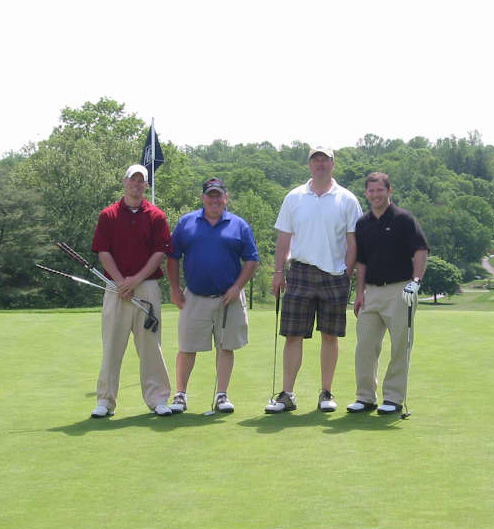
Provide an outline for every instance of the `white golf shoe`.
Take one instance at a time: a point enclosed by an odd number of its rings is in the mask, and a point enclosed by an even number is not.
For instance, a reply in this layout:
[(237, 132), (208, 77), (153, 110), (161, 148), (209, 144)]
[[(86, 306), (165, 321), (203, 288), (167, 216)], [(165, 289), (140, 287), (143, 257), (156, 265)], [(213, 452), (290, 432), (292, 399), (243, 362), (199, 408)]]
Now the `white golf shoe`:
[(377, 404), (373, 403), (368, 403), (361, 401), (357, 401), (347, 406), (347, 411), (351, 413), (358, 413), (366, 411), (372, 411), (376, 409), (377, 408)]
[(187, 397), (186, 393), (182, 392), (177, 392), (174, 396), (172, 403), (170, 404), (170, 408), (174, 414), (177, 413), (182, 413), (187, 410)]
[(334, 412), (337, 408), (337, 404), (331, 392), (327, 390), (323, 390), (319, 396), (318, 405), (318, 409), (323, 412)]
[(297, 409), (296, 398), (292, 392), (291, 394), (284, 391), (281, 391), (277, 396), (275, 400), (271, 400), (269, 404), (265, 408), (265, 413), (269, 414), (273, 414), (280, 413), (287, 411), (292, 411)]
[(234, 406), (228, 398), (226, 393), (218, 393), (216, 396), (214, 410), (223, 413), (234, 413)]
[(172, 415), (172, 410), (165, 404), (160, 404), (155, 407), (154, 412), (156, 415), (161, 416), (165, 416)]
[(92, 410), (91, 415), (92, 418), (102, 418), (108, 416), (112, 416), (114, 415), (114, 411), (110, 410), (105, 406), (101, 405), (99, 405), (94, 409)]

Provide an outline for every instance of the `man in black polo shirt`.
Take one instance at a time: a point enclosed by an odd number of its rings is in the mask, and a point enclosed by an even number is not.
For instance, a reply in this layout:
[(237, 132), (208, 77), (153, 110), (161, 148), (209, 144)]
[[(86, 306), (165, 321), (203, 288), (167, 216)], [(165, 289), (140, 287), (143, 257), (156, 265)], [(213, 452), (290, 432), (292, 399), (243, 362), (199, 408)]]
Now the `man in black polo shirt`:
[(377, 409), (378, 362), (386, 329), (390, 332), (391, 346), (391, 357), (383, 383), (383, 403), (378, 409), (379, 415), (400, 412), (406, 395), (409, 361), (407, 350), (408, 324), (408, 303), (415, 312), (420, 282), (425, 272), (429, 248), (423, 231), (411, 213), (391, 203), (390, 198), (392, 191), (388, 174), (375, 172), (368, 175), (365, 182), (365, 194), (370, 204), (370, 211), (360, 218), (356, 226), (357, 254), (357, 288), (354, 310), (357, 320), (357, 344), (355, 358), (356, 382), (357, 386), (356, 401), (348, 406), (347, 411), (355, 413)]

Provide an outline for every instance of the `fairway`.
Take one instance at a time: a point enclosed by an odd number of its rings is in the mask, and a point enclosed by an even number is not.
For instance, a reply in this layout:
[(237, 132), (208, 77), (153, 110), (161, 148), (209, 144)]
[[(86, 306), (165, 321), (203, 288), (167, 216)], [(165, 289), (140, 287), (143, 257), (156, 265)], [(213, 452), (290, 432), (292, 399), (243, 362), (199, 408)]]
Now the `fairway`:
[[(303, 366), (296, 384), (298, 410), (271, 417), (262, 412), (271, 394), (275, 319), (273, 308), (257, 308), (250, 312), (250, 345), (238, 353), (229, 395), (236, 407), (234, 415), (205, 417), (201, 414), (210, 408), (214, 384), (213, 355), (207, 352), (198, 357), (188, 391), (189, 411), (182, 415), (159, 417), (150, 415), (141, 398), (136, 353), (132, 344), (124, 360), (118, 409), (112, 419), (92, 420), (87, 417), (95, 404), (95, 387), (101, 355), (99, 312), (13, 312), (0, 314), (0, 528), (5, 529), (90, 529), (94, 528), (143, 529), (294, 529), (298, 528), (379, 529), (491, 529), (494, 525), (494, 425), (492, 407), (494, 399), (494, 330), (492, 309), (481, 311), (428, 307), (417, 312), (409, 391), (410, 418), (406, 422), (394, 416), (346, 414), (346, 405), (354, 400), (353, 358), (355, 343), (355, 318), (348, 311), (348, 336), (340, 341), (340, 357), (333, 389), (340, 407), (333, 415), (316, 412), (319, 380), (318, 338), (306, 341)], [(163, 350), (172, 381), (177, 343), (177, 309), (163, 307)], [(278, 339), (277, 389), (281, 386), (282, 351), (284, 339)], [(382, 365), (387, 359), (390, 345), (386, 341)]]

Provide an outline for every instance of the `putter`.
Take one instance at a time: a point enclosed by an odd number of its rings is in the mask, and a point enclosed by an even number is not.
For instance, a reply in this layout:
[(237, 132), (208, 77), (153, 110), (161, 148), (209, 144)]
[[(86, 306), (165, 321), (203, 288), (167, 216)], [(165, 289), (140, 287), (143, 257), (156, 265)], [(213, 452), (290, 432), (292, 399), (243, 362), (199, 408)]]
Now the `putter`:
[[(218, 378), (217, 365), (216, 370), (214, 386), (212, 402), (211, 403), (211, 409), (203, 413), (204, 416), (210, 416), (215, 414), (214, 406), (216, 394)], [(220, 338), (220, 348), (223, 349), (224, 337), (228, 309), (228, 305), (225, 305), (223, 309), (223, 318), (221, 331)]]
[(275, 394), (276, 365), (277, 361), (277, 350), (278, 328), (279, 314), (281, 293), (279, 292), (276, 298), (275, 317), (275, 326), (274, 349), (273, 370), (272, 391), (272, 395), (270, 400), (270, 404), (274, 404), (275, 402), (274, 396)]
[[(407, 341), (407, 352), (406, 350), (407, 358), (407, 367), (410, 363), (411, 349), (411, 335), (412, 317), (412, 313), (413, 301), (408, 306), (408, 318)], [(401, 419), (405, 420), (412, 414), (408, 410), (407, 402), (408, 386), (408, 381), (405, 390), (404, 408), (405, 412), (401, 414)]]

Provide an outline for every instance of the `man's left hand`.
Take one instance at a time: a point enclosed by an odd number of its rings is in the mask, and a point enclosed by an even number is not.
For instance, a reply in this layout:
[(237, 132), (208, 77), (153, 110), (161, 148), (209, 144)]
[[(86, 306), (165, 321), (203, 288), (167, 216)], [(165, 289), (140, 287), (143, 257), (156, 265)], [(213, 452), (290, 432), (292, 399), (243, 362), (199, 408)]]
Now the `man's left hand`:
[(414, 301), (416, 301), (420, 287), (420, 283), (414, 281), (410, 281), (404, 288), (402, 294), (403, 299), (408, 306), (411, 306)]

